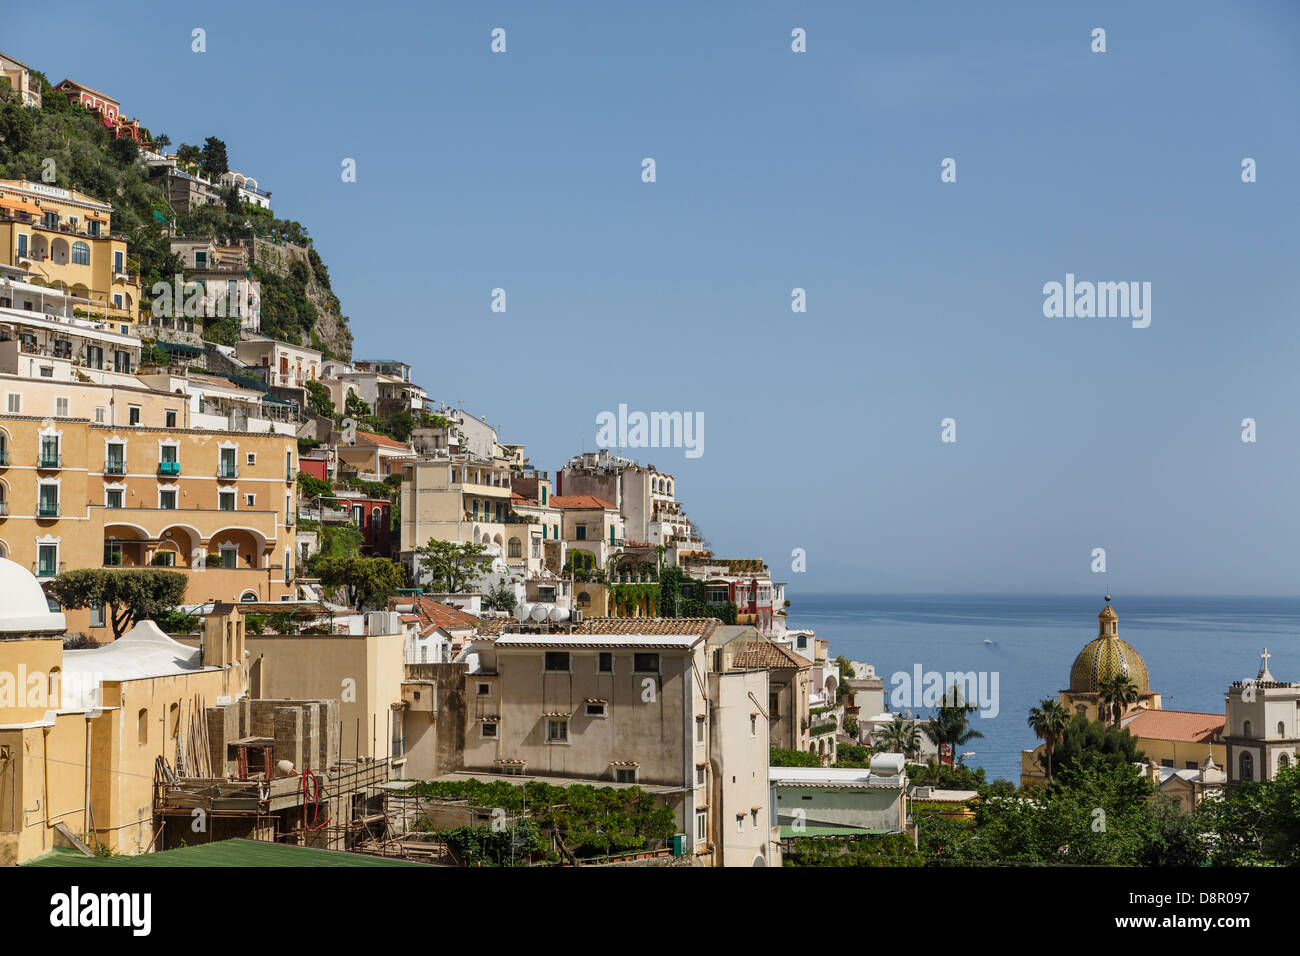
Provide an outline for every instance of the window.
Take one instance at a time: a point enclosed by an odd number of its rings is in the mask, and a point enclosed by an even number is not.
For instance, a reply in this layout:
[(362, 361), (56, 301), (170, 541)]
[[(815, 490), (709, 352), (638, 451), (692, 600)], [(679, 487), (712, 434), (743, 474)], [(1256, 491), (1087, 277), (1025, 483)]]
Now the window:
[(153, 565), (159, 567), (175, 567), (176, 552), (171, 550), (160, 550), (155, 553), (152, 562)]
[(94, 419), (97, 424), (102, 424), (105, 422), (106, 410), (104, 407), (96, 407), (94, 410)]
[(178, 462), (178, 445), (165, 444), (160, 446), (160, 463), (174, 464)]
[(547, 720), (547, 743), (567, 743), (569, 740), (569, 722), (567, 718), (552, 718)]
[(1287, 769), (1290, 765), (1290, 757), (1285, 753), (1279, 754), (1279, 769)]
[(522, 558), (522, 543), (518, 537), (511, 537), (508, 543), (508, 557), (513, 558)]
[(117, 567), (123, 565), (123, 558), (121, 544), (115, 540), (108, 540), (104, 546), (104, 565), (107, 567)]
[(737, 833), (744, 833), (744, 813), (737, 815), (736, 821)]
[(58, 564), (58, 546), (53, 544), (39, 544), (38, 549), (38, 577), (52, 577), (57, 574)]
[(751, 737), (757, 737), (757, 714), (750, 714), (751, 730)]
[(1282, 737), (1286, 737), (1285, 724), (1282, 720), (1277, 723), (1277, 735)]
[(250, 452), (246, 456), (246, 463), (251, 466), (256, 464), (256, 453)]
[(696, 716), (696, 743), (703, 743), (705, 740), (705, 736), (706, 722), (704, 716)]
[(105, 504), (107, 508), (118, 509), (123, 508), (123, 491), (120, 489), (107, 489)]
[(145, 746), (148, 742), (148, 710), (143, 708), (138, 711), (137, 722), (137, 729), (138, 743)]
[(481, 736), (485, 738), (496, 738), (498, 735), (498, 724), (493, 722), (485, 722), (481, 724)]
[(590, 702), (586, 704), (585, 712), (588, 717), (597, 717), (602, 718), (607, 717), (607, 705), (603, 703)]
[(546, 671), (568, 671), (570, 668), (570, 654), (567, 652), (545, 652), (544, 666)]
[(1252, 736), (1253, 725), (1249, 719), (1243, 722), (1243, 736), (1248, 737)]
[(696, 829), (695, 836), (697, 841), (703, 841), (707, 839), (707, 812), (698, 812), (696, 815)]
[(114, 272), (118, 274), (125, 274), (124, 259), (124, 252), (119, 250), (114, 252)]
[(628, 768), (620, 767), (615, 769), (615, 781), (619, 783), (630, 784), (634, 784), (636, 781), (637, 772), (636, 768)]
[(125, 447), (123, 443), (109, 443), (106, 447), (106, 453), (105, 474), (121, 475), (125, 473)]
[(481, 697), (484, 696), (490, 696), (491, 691), (491, 687), (490, 683), (484, 682), (479, 682), (477, 686), (477, 695)]
[(218, 476), (224, 478), (232, 478), (237, 477), (236, 453), (234, 448), (220, 448), (219, 472)]
[(246, 507), (251, 508), (255, 507), (256, 495), (251, 493), (245, 494), (246, 503)]
[(59, 513), (59, 489), (57, 484), (46, 483), (39, 486), (38, 517), (57, 517)]
[(656, 653), (636, 653), (634, 656), (634, 670), (638, 673), (658, 673), (660, 665), (659, 655)]
[(177, 425), (177, 411), (173, 409), (167, 409), (165, 412), (165, 427), (170, 428), (175, 428)]
[(235, 493), (231, 492), (219, 492), (219, 510), (224, 511), (235, 511)]
[(105, 613), (103, 605), (98, 603), (92, 603), (89, 608), (89, 626), (93, 628), (106, 627)]
[(1161, 767), (1173, 768), (1175, 762), (1171, 759), (1161, 759)]
[(69, 399), (65, 397), (56, 397), (55, 417), (68, 417), (69, 411)]
[(232, 569), (236, 567), (237, 563), (237, 550), (233, 547), (222, 547), (219, 552), (219, 567), (227, 569)]
[(96, 369), (103, 369), (103, 349), (99, 346), (87, 345), (85, 351), (85, 360), (88, 367)]
[(15, 393), (7, 393), (7, 411), (11, 414), (21, 414), (22, 406), (22, 395)]
[(576, 527), (576, 539), (581, 541), (586, 539), (586, 528), (583, 524)]
[(612, 652), (601, 652), (598, 657), (598, 673), (613, 673)]
[(1241, 752), (1239, 759), (1239, 779), (1242, 781), (1253, 781), (1253, 756), (1248, 752)]
[(59, 440), (57, 436), (42, 436), (40, 442), (40, 458), (39, 463), (41, 468), (59, 468), (59, 457)]
[(291, 584), (292, 578), (291, 555), (291, 549), (286, 548), (284, 551), (284, 576), (283, 580), (285, 585)]
[(72, 264), (77, 265), (90, 265), (90, 245), (82, 241), (75, 241), (72, 246)]
[(177, 494), (175, 490), (162, 490), (159, 496), (159, 508), (163, 510), (175, 510), (177, 506)]
[(139, 425), (141, 420), (141, 406), (131, 405), (128, 412), (128, 420), (130, 425)]
[(1186, 761), (1185, 764), (1185, 769), (1190, 770), (1199, 770), (1198, 764), (1194, 761)]
[(696, 786), (704, 786), (706, 782), (706, 767), (703, 765), (696, 765)]

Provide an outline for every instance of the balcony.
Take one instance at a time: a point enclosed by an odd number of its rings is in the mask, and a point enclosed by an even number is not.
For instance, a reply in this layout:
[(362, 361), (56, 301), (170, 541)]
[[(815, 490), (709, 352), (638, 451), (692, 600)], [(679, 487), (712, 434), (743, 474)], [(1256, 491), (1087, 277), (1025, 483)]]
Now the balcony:
[(66, 562), (60, 562), (56, 565), (52, 563), (37, 562), (32, 565), (33, 573), (39, 578), (47, 578), (54, 577), (63, 572), (66, 567)]
[(7, 450), (0, 450), (0, 467), (8, 467), (10, 463), (9, 456)]
[(179, 461), (161, 461), (158, 466), (158, 475), (161, 477), (175, 477), (181, 475), (181, 467)]
[(47, 502), (43, 501), (38, 504), (37, 517), (42, 518), (58, 518), (62, 512), (58, 502)]
[(233, 479), (238, 478), (238, 465), (222, 463), (218, 467), (217, 477), (223, 479)]
[(107, 459), (104, 468), (104, 474), (109, 475), (125, 475), (127, 471), (124, 459)]
[(53, 470), (61, 469), (62, 465), (61, 454), (57, 452), (53, 453), (42, 451), (39, 456), (37, 467), (38, 469)]
[(0, 500), (0, 518), (7, 517), (9, 513), (8, 505), (7, 501)]

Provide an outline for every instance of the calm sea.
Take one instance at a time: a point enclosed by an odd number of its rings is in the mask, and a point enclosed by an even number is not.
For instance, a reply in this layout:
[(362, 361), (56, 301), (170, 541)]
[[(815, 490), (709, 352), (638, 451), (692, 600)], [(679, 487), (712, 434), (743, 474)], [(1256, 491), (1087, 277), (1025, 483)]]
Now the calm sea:
[[(801, 595), (793, 591), (788, 626), (811, 628), (830, 642), (830, 654), (873, 664), (890, 692), (896, 671), (911, 674), (918, 663), (924, 671), (970, 671), (998, 673), (999, 715), (972, 721), (985, 738), (973, 741), (964, 749), (975, 752), (967, 763), (984, 767), (990, 780), (1003, 776), (1018, 783), (1020, 752), (1039, 743), (1027, 724), (1028, 708), (1068, 686), (1068, 671), (1079, 650), (1098, 633), (1097, 615), (1105, 603), (1100, 597), (1029, 597)], [(1147, 661), (1152, 689), (1162, 694), (1164, 708), (1222, 713), (1228, 683), (1257, 675), (1261, 652), (1268, 647), (1271, 673), (1277, 680), (1300, 680), (1300, 598), (1214, 598), (1128, 597), (1113, 599), (1120, 633)]]

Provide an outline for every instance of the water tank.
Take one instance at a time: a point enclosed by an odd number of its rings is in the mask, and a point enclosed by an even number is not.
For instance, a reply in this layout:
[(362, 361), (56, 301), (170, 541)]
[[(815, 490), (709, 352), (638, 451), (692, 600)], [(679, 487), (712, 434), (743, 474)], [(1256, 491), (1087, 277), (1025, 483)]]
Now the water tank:
[(533, 608), (532, 604), (522, 602), (515, 605), (513, 614), (517, 621), (523, 622), (528, 619)]
[(548, 605), (538, 604), (532, 606), (530, 616), (533, 621), (540, 622), (547, 620), (551, 608)]
[(569, 609), (560, 607), (552, 607), (548, 614), (548, 618), (551, 623), (559, 623), (568, 620), (569, 616)]

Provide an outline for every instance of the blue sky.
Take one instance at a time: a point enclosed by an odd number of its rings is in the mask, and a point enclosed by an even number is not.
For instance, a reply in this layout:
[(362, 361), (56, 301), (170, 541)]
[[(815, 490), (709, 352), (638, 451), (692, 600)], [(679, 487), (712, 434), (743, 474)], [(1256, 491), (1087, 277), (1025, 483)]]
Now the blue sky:
[[(1296, 594), (1300, 533), (1296, 238), (1300, 8), (1290, 3), (656, 3), (230, 4), (195, 14), (182, 5), (68, 3), (59, 8), (60, 30), (38, 4), (8, 10), (2, 48), (59, 81), (66, 75), (117, 96), (125, 113), (179, 143), (224, 138), (233, 165), (271, 189), (277, 214), (305, 223), (329, 267), (363, 357), (404, 357), (433, 396), (484, 415), (546, 470), (594, 442), (596, 414), (619, 407), (704, 413), (704, 456), (664, 448), (636, 454), (678, 477), (678, 493), (721, 555), (762, 556), (798, 591)], [(1065, 278), (1152, 282), (1152, 322), (1044, 318), (1042, 285)], [(807, 573), (789, 574), (791, 549), (806, 549)], [(808, 313), (790, 312), (792, 288), (807, 289)], [(1242, 157), (1258, 161), (1258, 183), (1241, 182)], [(940, 443), (940, 420), (956, 419), (957, 443)], [(192, 28), (207, 30), (207, 53), (190, 52)], [(807, 30), (807, 53), (790, 52), (792, 28)], [(1107, 30), (1107, 53), (1090, 52), (1092, 28)], [(957, 160), (957, 183), (939, 182), (944, 157)], [(492, 288), (507, 290), (507, 312), (489, 311)], [(1107, 548), (1107, 574), (1090, 572), (1095, 547)], [(507, 53), (489, 52), (494, 27), (506, 29)], [(641, 182), (641, 159), (656, 159), (657, 183)], [(1257, 420), (1258, 442), (1240, 441), (1244, 417)], [(356, 159), (357, 183), (341, 182), (340, 162)]]

